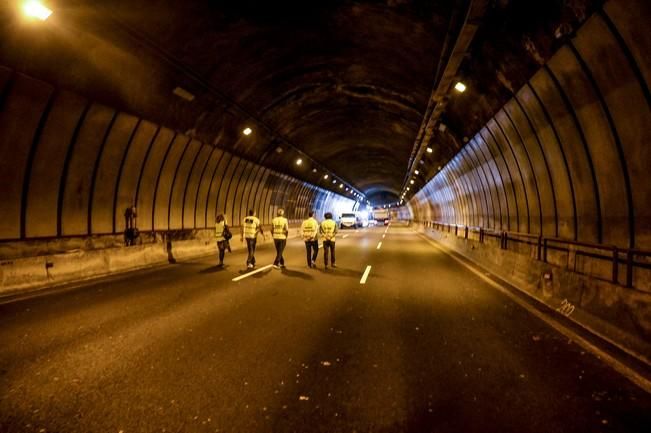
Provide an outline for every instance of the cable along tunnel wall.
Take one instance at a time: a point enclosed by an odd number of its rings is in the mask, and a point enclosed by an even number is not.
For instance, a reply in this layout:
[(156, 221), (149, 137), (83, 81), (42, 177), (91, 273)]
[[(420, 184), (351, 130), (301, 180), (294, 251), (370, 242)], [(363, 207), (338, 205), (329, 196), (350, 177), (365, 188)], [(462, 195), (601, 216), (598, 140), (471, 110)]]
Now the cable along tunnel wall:
[(0, 205), (0, 259), (21, 255), (21, 242), (32, 245), (70, 238), (119, 237), (125, 228), (124, 213), (127, 207), (136, 205), (138, 214), (138, 227), (141, 232), (198, 231), (211, 229), (216, 213), (223, 212), (231, 225), (237, 226), (249, 209), (253, 209), (264, 224), (269, 224), (277, 209), (283, 207), (291, 222), (305, 218), (311, 209), (320, 215), (327, 211), (338, 213), (355, 209), (358, 204), (351, 199), (264, 167), (160, 125), (114, 109), (4, 67), (0, 67), (0, 184), (3, 190)]

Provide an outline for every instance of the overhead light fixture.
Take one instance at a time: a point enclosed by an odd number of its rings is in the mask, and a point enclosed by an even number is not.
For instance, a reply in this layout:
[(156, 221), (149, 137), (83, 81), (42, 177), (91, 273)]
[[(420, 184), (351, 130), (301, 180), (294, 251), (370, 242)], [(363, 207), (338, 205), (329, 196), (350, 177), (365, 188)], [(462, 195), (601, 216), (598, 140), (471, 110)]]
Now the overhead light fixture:
[(300, 166), (300, 164), (301, 166), (303, 162), (301, 158), (298, 158), (296, 161), (296, 165)]
[(426, 151), (428, 152), (426, 153), (432, 153), (433, 151), (434, 150), (430, 147), (427, 147)]
[(410, 189), (410, 187), (407, 187), (406, 190), (409, 191)]
[(44, 21), (52, 15), (53, 11), (38, 1), (33, 0), (31, 1), (27, 1), (23, 4), (22, 9), (24, 14), (29, 17), (38, 19)]
[(313, 168), (312, 172), (315, 173), (317, 173), (317, 169), (315, 168)]
[(419, 175), (419, 170), (415, 170), (414, 174), (415, 173), (417, 175)]
[(186, 90), (181, 87), (176, 86), (173, 90), (173, 94), (189, 102), (194, 100), (195, 99), (195, 95)]
[(338, 183), (337, 182), (335, 178), (332, 182), (334, 184)]
[(410, 184), (414, 185), (413, 184), (415, 183), (413, 179), (411, 181), (410, 179)]
[(247, 136), (251, 134), (253, 132), (251, 128), (250, 127), (246, 127), (242, 132), (243, 134)]
[(326, 173), (323, 178), (326, 179), (330, 178), (329, 177), (328, 173), (327, 175)]
[(340, 189), (343, 188), (343, 184), (340, 184), (339, 187)]
[(463, 93), (466, 89), (466, 85), (460, 81), (456, 83), (454, 87), (458, 92)]

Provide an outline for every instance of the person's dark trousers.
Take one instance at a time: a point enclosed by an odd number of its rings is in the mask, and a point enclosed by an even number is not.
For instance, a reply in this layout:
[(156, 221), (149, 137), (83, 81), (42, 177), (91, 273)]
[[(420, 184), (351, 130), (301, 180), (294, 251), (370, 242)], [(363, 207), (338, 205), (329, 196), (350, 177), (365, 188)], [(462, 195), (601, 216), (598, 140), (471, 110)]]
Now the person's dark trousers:
[(257, 238), (246, 238), (247, 247), (248, 253), (247, 261), (247, 265), (252, 264), (250, 265), (255, 265), (255, 252), (256, 248)]
[(218, 249), (219, 253), (219, 264), (223, 264), (224, 257), (226, 248), (227, 248), (227, 241), (223, 240), (225, 241), (218, 241), (217, 244)]
[(307, 264), (309, 268), (316, 260), (318, 255), (318, 241), (316, 240), (312, 240), (310, 241), (305, 241), (306, 250)]
[(328, 261), (329, 251), (330, 251), (332, 265), (336, 264), (335, 263), (335, 242), (330, 240), (324, 240), (323, 242), (323, 246), (324, 262), (326, 266), (328, 265)]
[(277, 255), (274, 261), (274, 265), (279, 265), (284, 266), (284, 263), (283, 252), (285, 248), (286, 244), (286, 239), (274, 239), (274, 243), (276, 250)]

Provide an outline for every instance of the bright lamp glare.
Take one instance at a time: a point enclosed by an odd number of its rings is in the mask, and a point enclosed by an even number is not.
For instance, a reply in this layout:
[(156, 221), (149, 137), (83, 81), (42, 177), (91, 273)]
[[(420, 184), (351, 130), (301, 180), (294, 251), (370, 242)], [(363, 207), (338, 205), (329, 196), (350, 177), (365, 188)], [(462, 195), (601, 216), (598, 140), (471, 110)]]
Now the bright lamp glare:
[(461, 82), (457, 82), (455, 85), (454, 89), (461, 93), (465, 91), (466, 90), (466, 86), (465, 84)]
[(343, 188), (343, 184), (340, 184), (339, 187), (340, 189)]
[(246, 127), (243, 131), (242, 130), (243, 134), (247, 136), (251, 134), (252, 133), (252, 129), (248, 127)]
[(412, 184), (414, 184), (414, 180), (410, 180), (410, 184), (414, 185)]
[(417, 175), (419, 175), (419, 170), (415, 170), (414, 174), (415, 173)]
[(328, 179), (329, 177), (328, 173), (327, 175), (326, 173), (324, 176), (324, 179)]
[(434, 150), (430, 147), (429, 147), (425, 150), (427, 150), (427, 153), (432, 153), (433, 151)]
[(38, 1), (28, 1), (23, 4), (23, 11), (26, 16), (44, 21), (54, 12)]
[(303, 162), (301, 158), (298, 158), (296, 161), (296, 165), (299, 165), (299, 167), (302, 163)]

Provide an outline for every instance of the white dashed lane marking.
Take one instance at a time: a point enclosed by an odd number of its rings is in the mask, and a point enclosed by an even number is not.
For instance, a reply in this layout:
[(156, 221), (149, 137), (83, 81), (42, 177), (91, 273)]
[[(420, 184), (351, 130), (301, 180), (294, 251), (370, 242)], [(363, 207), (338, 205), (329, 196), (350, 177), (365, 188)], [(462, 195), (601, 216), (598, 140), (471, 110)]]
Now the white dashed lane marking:
[(371, 270), (371, 266), (369, 264), (366, 268), (364, 273), (360, 281), (360, 284), (366, 284), (367, 279)]
[(382, 245), (382, 242), (379, 242), (377, 246), (378, 251), (381, 247)]
[(243, 275), (233, 278), (232, 281), (235, 282), (239, 281), (246, 278), (263, 271), (272, 267), (274, 265), (270, 264), (260, 268), (255, 270), (256, 271), (249, 272)]

